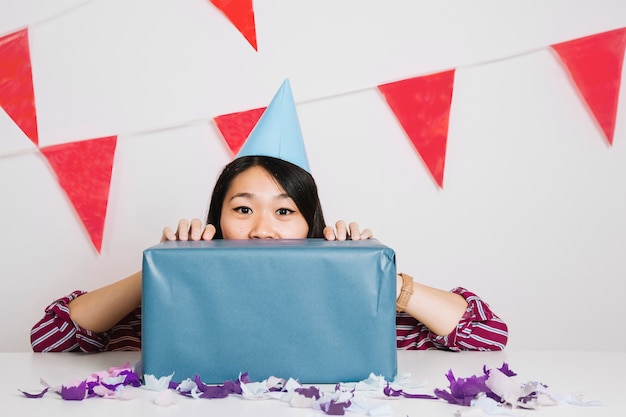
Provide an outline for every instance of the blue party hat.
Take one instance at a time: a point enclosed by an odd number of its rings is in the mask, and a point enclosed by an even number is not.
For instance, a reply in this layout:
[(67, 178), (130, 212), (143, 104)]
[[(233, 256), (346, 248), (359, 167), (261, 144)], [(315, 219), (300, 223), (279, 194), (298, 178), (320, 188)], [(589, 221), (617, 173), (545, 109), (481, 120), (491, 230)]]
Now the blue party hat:
[(290, 86), (289, 81), (286, 79), (256, 124), (238, 153), (236, 157), (258, 155), (275, 157), (297, 165), (310, 173), (309, 164)]

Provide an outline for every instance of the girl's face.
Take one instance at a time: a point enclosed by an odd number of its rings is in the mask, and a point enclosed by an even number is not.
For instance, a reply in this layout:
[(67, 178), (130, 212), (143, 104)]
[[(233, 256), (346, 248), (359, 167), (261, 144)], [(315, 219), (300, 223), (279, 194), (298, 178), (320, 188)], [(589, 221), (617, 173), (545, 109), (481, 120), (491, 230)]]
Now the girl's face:
[(247, 239), (262, 238), (285, 239), (305, 239), (308, 234), (308, 224), (294, 202), (267, 171), (257, 165), (244, 171), (235, 178), (225, 196), (221, 212), (221, 228), (224, 239)]

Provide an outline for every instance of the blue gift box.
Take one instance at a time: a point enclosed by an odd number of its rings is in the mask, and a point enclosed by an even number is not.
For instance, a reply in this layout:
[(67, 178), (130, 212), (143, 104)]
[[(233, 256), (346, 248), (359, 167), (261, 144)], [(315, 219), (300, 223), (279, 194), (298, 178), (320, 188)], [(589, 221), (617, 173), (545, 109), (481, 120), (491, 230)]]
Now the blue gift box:
[(362, 241), (328, 241), (321, 239), (295, 240), (222, 240), (191, 242), (165, 242), (145, 250), (143, 259), (142, 354), (144, 373), (160, 377), (174, 373), (173, 380), (178, 381), (198, 375), (206, 383), (220, 383), (238, 378), (239, 374), (247, 371), (251, 380), (260, 381), (272, 376), (296, 379), (303, 383), (329, 383), (359, 381), (373, 373), (392, 380), (397, 371), (395, 328), (396, 265), (394, 251), (374, 239)]

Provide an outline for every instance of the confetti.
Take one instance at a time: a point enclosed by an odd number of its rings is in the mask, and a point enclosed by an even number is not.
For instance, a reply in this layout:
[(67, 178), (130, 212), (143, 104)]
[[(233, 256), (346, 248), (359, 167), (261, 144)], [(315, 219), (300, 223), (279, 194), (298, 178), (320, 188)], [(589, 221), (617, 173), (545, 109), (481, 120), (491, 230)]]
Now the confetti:
[(455, 416), (464, 417), (479, 415), (500, 414), (515, 415), (518, 410), (538, 409), (543, 406), (553, 406), (561, 404), (588, 406), (598, 406), (603, 404), (596, 401), (583, 401), (580, 396), (563, 395), (553, 391), (545, 384), (535, 381), (521, 383), (514, 378), (518, 375), (510, 369), (506, 362), (500, 368), (490, 369), (484, 366), (482, 375), (475, 375), (465, 378), (456, 378), (451, 369), (446, 375), (449, 382), (449, 390), (441, 389), (435, 389), (435, 395), (449, 403), (469, 407), (465, 410), (458, 410)]
[(510, 369), (507, 363), (493, 370), (483, 366), (481, 374), (458, 378), (451, 369), (445, 375), (449, 383), (448, 389), (435, 389), (433, 394), (414, 392), (419, 388), (423, 388), (425, 384), (411, 385), (410, 375), (396, 376), (393, 382), (373, 374), (363, 380), (353, 384), (339, 383), (332, 389), (323, 390), (315, 386), (304, 386), (297, 380), (272, 377), (262, 381), (251, 381), (247, 372), (243, 373), (235, 380), (230, 380), (218, 385), (206, 385), (199, 374), (179, 382), (172, 381), (174, 374), (159, 378), (145, 373), (142, 380), (137, 372), (140, 364), (136, 364), (133, 369), (128, 362), (123, 366), (91, 374), (83, 380), (72, 381), (55, 387), (40, 379), (44, 389), (39, 392), (29, 392), (18, 389), (26, 398), (38, 399), (51, 392), (60, 395), (62, 399), (70, 401), (81, 401), (92, 397), (124, 400), (135, 399), (133, 388), (140, 388), (157, 392), (152, 402), (157, 406), (168, 407), (175, 405), (181, 396), (196, 399), (218, 399), (236, 395), (248, 400), (276, 399), (296, 408), (307, 408), (317, 410), (327, 415), (345, 415), (348, 411), (373, 416), (390, 416), (394, 414), (390, 404), (374, 407), (368, 405), (367, 398), (388, 399), (417, 399), (440, 400), (462, 407), (456, 411), (455, 416), (460, 417), (482, 416), (495, 414), (516, 416), (525, 411), (547, 406), (569, 405), (586, 406), (601, 406), (600, 402), (584, 400), (580, 394), (562, 394), (535, 380), (521, 383), (516, 380), (517, 374)]
[(120, 367), (110, 368), (109, 370), (91, 374), (83, 380), (72, 381), (57, 387), (52, 386), (42, 379), (39, 382), (46, 388), (40, 392), (35, 394), (19, 390), (26, 398), (43, 398), (47, 393), (52, 392), (60, 395), (62, 399), (70, 401), (81, 401), (87, 398), (97, 397), (102, 398), (110, 398), (127, 400), (135, 397), (123, 391), (127, 387), (142, 387), (141, 381), (128, 362), (124, 366)]

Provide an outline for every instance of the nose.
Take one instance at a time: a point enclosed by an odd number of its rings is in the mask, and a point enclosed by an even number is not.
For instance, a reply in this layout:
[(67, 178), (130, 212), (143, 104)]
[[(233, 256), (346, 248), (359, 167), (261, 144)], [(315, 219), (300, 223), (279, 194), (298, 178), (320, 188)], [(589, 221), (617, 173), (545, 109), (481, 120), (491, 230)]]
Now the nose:
[(254, 222), (253, 226), (250, 231), (249, 236), (250, 239), (275, 239), (279, 237), (273, 225), (273, 222), (265, 216), (261, 216)]

